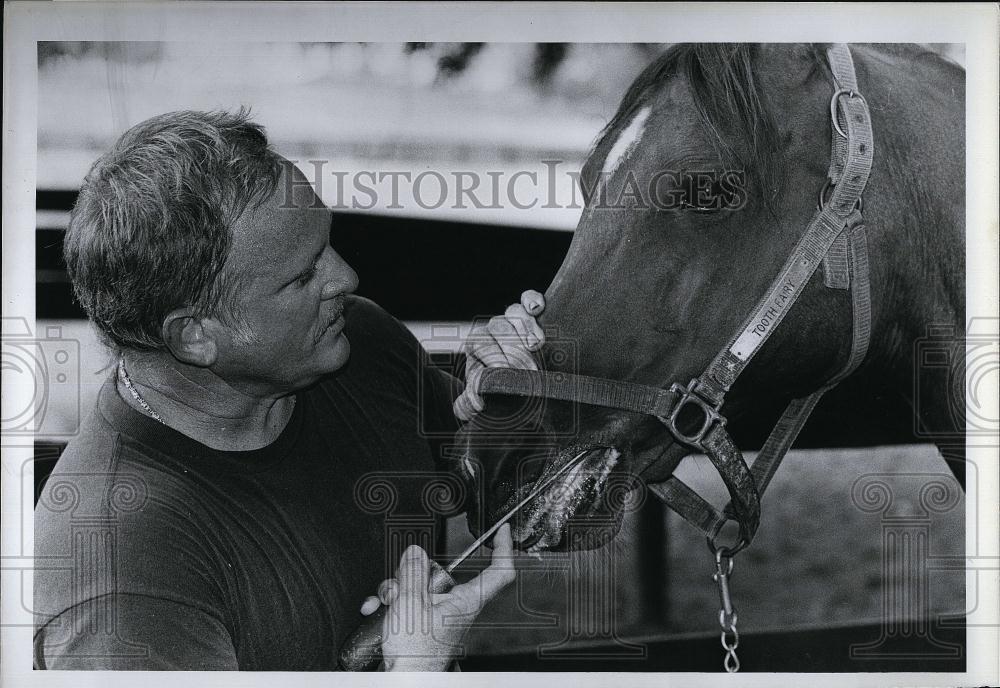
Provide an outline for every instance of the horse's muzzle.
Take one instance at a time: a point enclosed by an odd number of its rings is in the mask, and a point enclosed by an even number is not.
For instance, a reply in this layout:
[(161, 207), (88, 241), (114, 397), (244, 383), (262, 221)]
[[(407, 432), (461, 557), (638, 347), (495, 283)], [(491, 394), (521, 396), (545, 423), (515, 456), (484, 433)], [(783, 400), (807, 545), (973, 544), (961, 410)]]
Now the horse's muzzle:
[[(512, 534), (517, 548), (525, 551), (594, 549), (603, 545), (615, 535), (620, 527), (624, 495), (630, 488), (623, 490), (627, 474), (622, 470), (620, 451), (610, 447), (592, 447), (586, 457), (521, 510), (512, 520)], [(533, 489), (535, 480), (512, 491), (504, 504), (491, 515), (495, 520), (501, 518)], [(548, 463), (539, 480), (556, 471), (580, 451), (579, 446), (560, 452), (559, 460)]]

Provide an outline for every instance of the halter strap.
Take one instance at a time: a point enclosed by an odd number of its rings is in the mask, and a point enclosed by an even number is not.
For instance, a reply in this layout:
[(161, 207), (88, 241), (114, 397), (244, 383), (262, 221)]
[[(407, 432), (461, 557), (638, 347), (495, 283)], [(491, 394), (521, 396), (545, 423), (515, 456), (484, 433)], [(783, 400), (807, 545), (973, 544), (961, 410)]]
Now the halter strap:
[[(494, 368), (483, 371), (479, 393), (551, 398), (625, 410), (660, 418), (676, 440), (705, 453), (722, 477), (732, 500), (721, 513), (675, 476), (647, 487), (665, 503), (708, 536), (711, 547), (725, 523), (731, 519), (739, 525), (739, 542), (722, 550), (728, 557), (751, 543), (760, 519), (760, 497), (822, 395), (858, 368), (867, 351), (871, 327), (871, 314), (866, 233), (861, 216), (861, 196), (871, 171), (874, 144), (869, 110), (857, 87), (851, 55), (845, 44), (834, 44), (827, 54), (836, 83), (831, 102), (832, 147), (828, 180), (813, 218), (772, 284), (740, 328), (699, 377), (684, 386), (675, 383), (668, 389), (567, 373)], [(824, 266), (824, 283), (833, 288), (851, 288), (852, 310), (852, 342), (846, 365), (820, 389), (788, 404), (750, 469), (726, 429), (726, 420), (720, 411), (729, 389), (787, 314), (822, 262)], [(681, 415), (689, 406), (701, 413), (701, 422), (689, 428)]]

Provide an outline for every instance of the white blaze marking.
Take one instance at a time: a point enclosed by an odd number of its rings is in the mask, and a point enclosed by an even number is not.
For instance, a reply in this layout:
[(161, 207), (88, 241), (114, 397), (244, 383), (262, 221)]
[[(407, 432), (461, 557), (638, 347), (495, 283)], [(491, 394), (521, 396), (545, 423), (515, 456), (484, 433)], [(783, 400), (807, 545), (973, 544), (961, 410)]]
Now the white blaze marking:
[(620, 134), (605, 159), (599, 180), (601, 186), (611, 177), (621, 164), (634, 150), (642, 136), (645, 123), (652, 109), (648, 106), (643, 108), (635, 115), (630, 123)]

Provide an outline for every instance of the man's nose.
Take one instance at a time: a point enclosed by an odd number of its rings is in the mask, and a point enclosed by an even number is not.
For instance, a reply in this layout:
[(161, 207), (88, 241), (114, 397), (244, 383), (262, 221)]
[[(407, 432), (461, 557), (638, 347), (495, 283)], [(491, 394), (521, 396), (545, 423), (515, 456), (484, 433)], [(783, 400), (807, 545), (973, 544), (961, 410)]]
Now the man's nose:
[(341, 256), (331, 249), (333, 256), (333, 261), (331, 278), (325, 283), (321, 296), (324, 299), (330, 299), (344, 293), (352, 293), (358, 288), (359, 280), (357, 273)]

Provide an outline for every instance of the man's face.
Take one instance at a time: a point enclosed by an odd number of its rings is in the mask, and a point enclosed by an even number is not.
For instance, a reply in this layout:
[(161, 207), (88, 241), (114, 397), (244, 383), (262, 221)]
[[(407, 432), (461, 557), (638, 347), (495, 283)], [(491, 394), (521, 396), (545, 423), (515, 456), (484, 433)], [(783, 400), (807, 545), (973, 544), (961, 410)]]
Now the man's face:
[(230, 254), (225, 265), (237, 284), (233, 300), (250, 336), (242, 337), (237, 330), (216, 325), (218, 354), (213, 370), (235, 387), (254, 393), (283, 393), (304, 387), (346, 364), (351, 347), (344, 333), (344, 295), (354, 291), (359, 281), (356, 273), (329, 245), (332, 213), (320, 202), (300, 171), (287, 163), (275, 193), (257, 211), (245, 213), (235, 224)]

